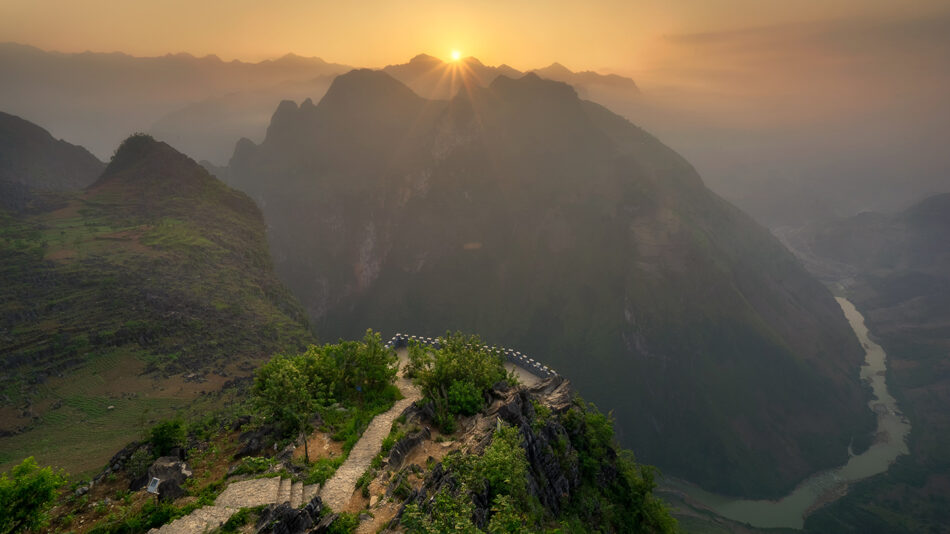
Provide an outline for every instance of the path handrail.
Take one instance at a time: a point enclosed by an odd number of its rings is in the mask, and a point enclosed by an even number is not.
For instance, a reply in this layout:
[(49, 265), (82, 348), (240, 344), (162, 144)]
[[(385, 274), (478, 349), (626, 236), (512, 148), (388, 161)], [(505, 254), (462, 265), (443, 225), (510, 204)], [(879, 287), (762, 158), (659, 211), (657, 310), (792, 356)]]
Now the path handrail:
[[(484, 347), (490, 352), (503, 355), (508, 362), (517, 365), (542, 378), (546, 378), (559, 375), (556, 371), (518, 351), (508, 348), (484, 345)], [(401, 348), (406, 346), (412, 341), (438, 349), (441, 348), (441, 338), (435, 338), (397, 333), (384, 345), (388, 348)]]

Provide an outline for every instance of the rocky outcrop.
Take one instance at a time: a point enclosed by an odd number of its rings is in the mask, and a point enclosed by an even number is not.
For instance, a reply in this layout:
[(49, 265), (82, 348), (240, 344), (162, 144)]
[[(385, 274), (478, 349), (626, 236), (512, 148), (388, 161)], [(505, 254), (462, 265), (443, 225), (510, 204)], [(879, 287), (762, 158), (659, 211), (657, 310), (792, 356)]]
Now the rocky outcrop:
[(312, 527), (322, 524), (322, 513), (324, 509), (321, 498), (317, 495), (304, 508), (298, 509), (285, 502), (265, 509), (262, 513), (256, 525), (256, 534), (300, 534), (306, 532), (320, 532)]
[[(575, 439), (556, 416), (568, 410), (574, 404), (574, 394), (568, 381), (561, 376), (547, 378), (534, 387), (509, 387), (501, 383), (490, 392), (495, 400), (490, 407), (471, 422), (470, 430), (461, 438), (472, 454), (481, 454), (491, 442), (494, 430), (500, 421), (517, 428), (521, 434), (529, 468), (528, 479), (528, 492), (556, 516), (562, 505), (581, 484), (580, 469), (572, 443)], [(446, 470), (441, 462), (429, 472), (421, 488), (415, 490), (405, 502), (393, 524), (394, 527), (406, 505), (414, 503), (428, 510), (433, 504), (432, 498), (444, 488), (453, 493), (458, 491), (460, 483), (452, 472)], [(474, 518), (477, 526), (486, 527), (491, 509), (490, 488), (486, 487), (469, 495), (475, 507)], [(543, 418), (534, 407), (540, 406), (551, 415)], [(603, 473), (605, 481), (616, 474)], [(401, 471), (393, 479), (397, 484)]]
[(282, 437), (280, 430), (274, 425), (265, 425), (259, 428), (242, 433), (239, 437), (241, 447), (235, 455), (235, 459), (259, 455), (265, 447)]
[(393, 468), (398, 468), (402, 466), (403, 461), (412, 449), (424, 441), (431, 438), (431, 432), (427, 426), (421, 429), (407, 435), (394, 444), (387, 459), (387, 465)]

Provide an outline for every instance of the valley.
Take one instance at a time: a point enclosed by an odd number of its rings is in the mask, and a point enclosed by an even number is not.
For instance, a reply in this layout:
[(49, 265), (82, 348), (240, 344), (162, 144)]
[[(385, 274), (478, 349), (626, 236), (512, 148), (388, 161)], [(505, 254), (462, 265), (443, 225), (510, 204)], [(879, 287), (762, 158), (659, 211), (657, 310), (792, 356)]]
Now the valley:
[(710, 493), (684, 481), (668, 480), (666, 488), (686, 497), (686, 504), (710, 510), (723, 517), (755, 527), (766, 528), (785, 528), (801, 530), (804, 526), (806, 518), (818, 509), (831, 503), (847, 494), (849, 485), (887, 471), (897, 458), (908, 453), (907, 438), (912, 426), (900, 410), (896, 400), (889, 392), (886, 384), (887, 358), (883, 348), (871, 339), (863, 317), (848, 300), (838, 297), (838, 301), (866, 352), (866, 358), (861, 370), (861, 378), (870, 385), (874, 396), (868, 406), (877, 414), (877, 429), (871, 445), (862, 452), (852, 453), (846, 464), (834, 469), (814, 474), (800, 484), (788, 495), (776, 500), (746, 500)]

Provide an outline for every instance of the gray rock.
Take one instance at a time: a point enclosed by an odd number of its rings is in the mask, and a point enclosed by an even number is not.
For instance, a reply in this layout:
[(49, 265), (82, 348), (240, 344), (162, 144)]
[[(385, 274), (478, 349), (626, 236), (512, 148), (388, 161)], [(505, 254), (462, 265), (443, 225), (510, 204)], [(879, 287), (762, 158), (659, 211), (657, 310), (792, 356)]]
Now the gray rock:
[(164, 501), (171, 501), (184, 496), (186, 492), (183, 487), (184, 482), (193, 475), (185, 462), (174, 456), (166, 456), (157, 459), (148, 469), (148, 476), (150, 481), (152, 477), (160, 479), (158, 490), (159, 500)]
[(394, 444), (387, 459), (387, 464), (394, 469), (398, 469), (402, 466), (402, 462), (412, 449), (425, 440), (430, 439), (431, 433), (428, 427), (423, 427), (421, 430), (407, 435)]
[(315, 532), (311, 529), (319, 518), (323, 508), (322, 501), (318, 495), (313, 499), (302, 509), (294, 509), (286, 502), (279, 505), (273, 505), (265, 509), (257, 523), (256, 528), (256, 534), (302, 534), (306, 532)]

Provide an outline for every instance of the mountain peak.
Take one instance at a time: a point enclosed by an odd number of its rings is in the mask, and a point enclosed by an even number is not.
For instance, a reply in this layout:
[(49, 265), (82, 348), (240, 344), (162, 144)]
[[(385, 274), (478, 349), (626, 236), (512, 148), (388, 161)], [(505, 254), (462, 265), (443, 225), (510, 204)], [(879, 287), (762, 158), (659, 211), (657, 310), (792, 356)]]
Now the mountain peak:
[(422, 99), (405, 85), (383, 71), (367, 69), (354, 69), (335, 78), (324, 97), (320, 102), (319, 107), (331, 107), (357, 105), (370, 101), (388, 102), (394, 104), (409, 101), (416, 102)]
[(146, 160), (159, 159), (167, 155), (175, 154), (187, 158), (163, 142), (157, 141), (151, 135), (137, 133), (128, 137), (120, 144), (97, 184), (103, 182), (107, 177), (118, 173), (129, 167)]
[(566, 67), (558, 62), (554, 62), (543, 69), (538, 69), (551, 74), (559, 74), (567, 76), (574, 74), (571, 70)]
[(142, 203), (156, 203), (164, 201), (166, 197), (186, 197), (197, 194), (205, 185), (216, 180), (194, 160), (165, 143), (157, 140), (146, 134), (138, 133), (130, 136), (121, 143), (101, 177), (86, 190), (93, 192), (116, 188), (127, 193), (133, 192), (141, 196)]
[(421, 53), (410, 59), (409, 63), (413, 63), (418, 64), (422, 63), (431, 64), (429, 63), (435, 64), (442, 63), (442, 60), (433, 56), (423, 53)]
[(480, 67), (484, 67), (484, 64), (480, 60), (473, 56), (469, 56), (460, 60), (470, 66)]

